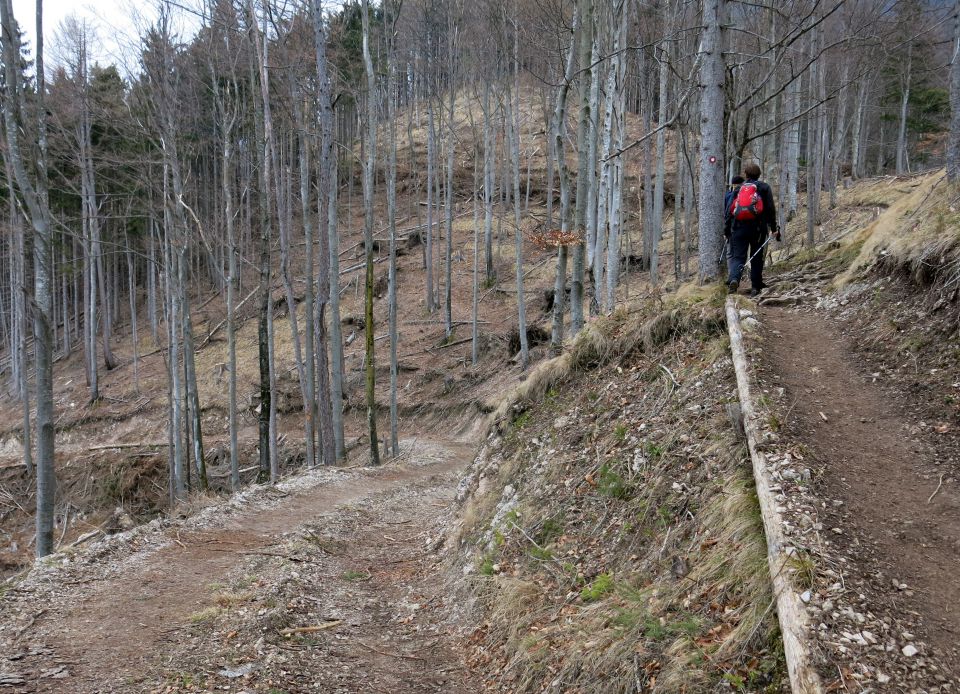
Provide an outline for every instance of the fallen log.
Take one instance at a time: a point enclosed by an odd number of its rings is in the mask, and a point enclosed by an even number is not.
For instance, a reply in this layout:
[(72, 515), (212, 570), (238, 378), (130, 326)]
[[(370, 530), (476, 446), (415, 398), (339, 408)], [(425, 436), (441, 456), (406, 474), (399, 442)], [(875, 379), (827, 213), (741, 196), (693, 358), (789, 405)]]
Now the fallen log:
[(166, 442), (145, 442), (141, 443), (122, 443), (106, 444), (90, 446), (86, 449), (90, 451), (121, 449), (148, 448), (160, 448), (170, 445)]
[(279, 634), (288, 637), (297, 634), (310, 633), (314, 633), (326, 630), (337, 626), (342, 623), (342, 620), (334, 620), (322, 624), (309, 626), (290, 628), (279, 630)]
[(749, 366), (745, 352), (738, 308), (734, 297), (729, 297), (725, 306), (732, 357), (735, 369), (743, 423), (751, 458), (758, 499), (767, 543), (767, 555), (791, 688), (795, 694), (821, 694), (823, 689), (810, 649), (810, 631), (806, 612), (793, 579), (794, 571), (790, 564), (789, 544), (783, 531), (783, 519), (772, 489), (772, 480), (765, 455), (760, 446), (761, 434), (751, 392)]

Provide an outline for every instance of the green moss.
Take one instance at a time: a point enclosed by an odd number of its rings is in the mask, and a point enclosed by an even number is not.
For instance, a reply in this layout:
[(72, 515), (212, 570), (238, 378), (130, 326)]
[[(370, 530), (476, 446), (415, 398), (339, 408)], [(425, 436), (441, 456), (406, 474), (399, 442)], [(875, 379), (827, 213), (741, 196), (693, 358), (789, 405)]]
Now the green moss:
[(529, 550), (529, 554), (532, 558), (544, 561), (547, 561), (553, 559), (553, 554), (548, 549), (537, 547), (533, 547)]
[(492, 556), (486, 555), (483, 559), (480, 565), (479, 570), (479, 574), (486, 576), (490, 576), (494, 575), (495, 571), (494, 566), (494, 562)]
[(589, 584), (581, 590), (581, 599), (585, 602), (595, 602), (613, 590), (614, 584), (612, 575), (607, 573), (601, 573)]
[(633, 492), (632, 485), (624, 478), (613, 470), (610, 463), (604, 463), (599, 472), (598, 479), (598, 488), (601, 494), (610, 498), (623, 500), (631, 497)]

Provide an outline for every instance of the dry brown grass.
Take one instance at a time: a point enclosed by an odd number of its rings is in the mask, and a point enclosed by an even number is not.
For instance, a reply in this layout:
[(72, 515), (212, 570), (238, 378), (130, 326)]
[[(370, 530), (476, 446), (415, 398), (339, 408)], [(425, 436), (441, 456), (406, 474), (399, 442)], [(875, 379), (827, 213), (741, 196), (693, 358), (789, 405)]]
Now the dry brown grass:
[[(672, 404), (674, 388), (657, 365), (671, 362), (671, 354), (699, 345), (696, 371), (677, 374), (681, 381), (696, 379), (714, 382), (694, 398), (710, 407), (732, 376), (714, 368), (727, 355), (716, 332), (716, 298), (711, 288), (663, 304), (653, 300), (591, 323), (560, 357), (544, 363), (498, 409), (504, 448), (486, 468), (487, 479), (464, 507), (461, 542), (477, 548), (470, 559), (479, 575), (472, 581), (485, 609), (487, 648), (501, 655), (496, 669), (501, 692), (574, 691), (585, 693), (702, 691), (718, 685), (728, 671), (735, 677), (751, 668), (776, 671), (776, 620), (772, 610), (765, 541), (749, 468), (743, 465), (744, 452), (722, 413), (703, 418), (685, 416), (686, 404)], [(655, 444), (636, 444), (650, 456), (639, 471), (617, 458), (637, 421), (615, 412), (587, 417), (584, 410), (604, 385), (638, 383), (620, 405), (653, 395), (645, 421), (657, 430)], [(589, 433), (565, 454), (564, 432), (556, 428), (555, 419), (573, 416), (577, 411), (575, 428)], [(668, 551), (679, 536), (690, 571), (681, 581), (672, 576)], [(665, 522), (664, 512), (685, 497), (696, 512)], [(503, 491), (507, 484), (517, 491), (516, 507), (505, 516)], [(695, 441), (696, 462), (667, 452), (683, 450)], [(599, 562), (585, 577), (581, 552)], [(765, 665), (751, 665), (757, 653)]]

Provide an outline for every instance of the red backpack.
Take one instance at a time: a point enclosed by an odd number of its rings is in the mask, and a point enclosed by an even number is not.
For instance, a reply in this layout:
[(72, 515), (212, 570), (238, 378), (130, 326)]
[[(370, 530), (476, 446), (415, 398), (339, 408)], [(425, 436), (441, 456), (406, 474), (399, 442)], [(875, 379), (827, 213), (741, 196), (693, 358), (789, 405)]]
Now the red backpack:
[(758, 219), (763, 211), (763, 201), (757, 190), (757, 186), (755, 182), (748, 182), (741, 185), (736, 194), (730, 208), (730, 212), (734, 219), (738, 221), (748, 221)]

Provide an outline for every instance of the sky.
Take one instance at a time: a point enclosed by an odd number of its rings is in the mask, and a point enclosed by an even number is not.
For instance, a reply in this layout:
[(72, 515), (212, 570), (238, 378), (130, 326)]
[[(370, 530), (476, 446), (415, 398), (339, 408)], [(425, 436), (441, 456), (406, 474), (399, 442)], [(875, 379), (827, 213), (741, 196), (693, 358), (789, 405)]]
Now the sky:
[[(122, 73), (131, 73), (136, 71), (136, 52), (132, 50), (141, 29), (145, 28), (156, 16), (156, 2), (149, 0), (43, 0), (43, 11), (45, 62), (48, 68), (65, 62), (58, 38), (61, 24), (65, 18), (72, 14), (86, 23), (91, 32), (88, 47), (91, 62), (117, 64)], [(30, 42), (31, 54), (35, 48), (35, 0), (12, 0), (14, 15), (25, 33), (25, 39)], [(188, 31), (193, 23), (187, 14), (182, 13), (179, 22), (182, 31)]]

